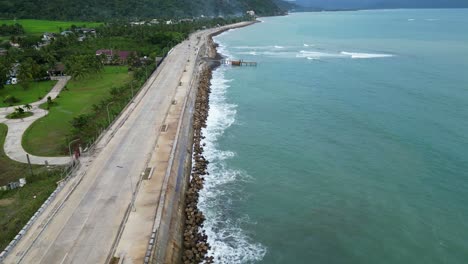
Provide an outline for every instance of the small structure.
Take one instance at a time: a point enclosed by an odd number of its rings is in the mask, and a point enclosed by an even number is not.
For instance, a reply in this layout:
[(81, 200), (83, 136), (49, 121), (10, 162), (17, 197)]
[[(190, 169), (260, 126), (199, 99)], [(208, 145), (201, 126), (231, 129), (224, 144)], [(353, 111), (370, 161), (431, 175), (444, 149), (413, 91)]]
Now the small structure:
[(122, 51), (116, 50), (102, 49), (96, 51), (96, 56), (104, 56), (105, 58), (106, 59), (102, 62), (108, 64), (116, 63), (119, 64), (123, 64), (127, 63), (129, 57), (133, 55), (133, 56), (137, 56), (135, 51)]
[(11, 47), (19, 48), (21, 46), (19, 45), (21, 44), (10, 41), (9, 43)]
[(257, 66), (257, 62), (251, 62), (240, 60), (222, 60), (221, 63), (233, 66)]
[(251, 10), (250, 11), (246, 11), (246, 14), (250, 16), (255, 17), (256, 15), (255, 11)]
[(27, 184), (26, 179), (27, 178), (20, 178), (19, 181), (19, 187), (21, 187), (21, 188), (25, 186)]
[(7, 54), (7, 50), (3, 48), (0, 48), (0, 56), (6, 56)]
[(16, 189), (20, 187), (20, 183), (18, 182), (11, 182), (6, 185), (7, 186), (7, 190), (12, 190)]
[(47, 71), (48, 75), (52, 77), (53, 76), (63, 76), (65, 73), (65, 65), (62, 63), (56, 63), (52, 68)]
[(57, 36), (53, 33), (46, 33), (48, 32), (44, 33), (42, 39), (41, 39), (43, 42), (47, 42), (48, 43), (55, 39), (56, 37)]
[(66, 31), (64, 31), (60, 33), (62, 36), (67, 36), (73, 34), (73, 32), (68, 30)]
[(182, 23), (188, 23), (193, 22), (193, 19), (187, 18), (183, 19), (180, 19), (179, 22)]
[(137, 21), (135, 22), (131, 22), (129, 23), (133, 26), (145, 25), (146, 22), (144, 21)]
[(96, 34), (96, 30), (92, 28), (78, 28), (74, 31), (84, 34)]

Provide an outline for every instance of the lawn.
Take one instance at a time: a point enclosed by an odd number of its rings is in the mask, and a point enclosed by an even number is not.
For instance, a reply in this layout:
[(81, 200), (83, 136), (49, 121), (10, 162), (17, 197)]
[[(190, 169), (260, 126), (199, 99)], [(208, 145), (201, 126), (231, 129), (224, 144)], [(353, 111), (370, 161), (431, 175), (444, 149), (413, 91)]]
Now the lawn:
[(32, 165), (34, 176), (31, 178), (30, 169), (28, 165), (11, 160), (5, 155), (3, 147), (5, 138), (7, 134), (8, 129), (6, 125), (0, 123), (0, 186), (3, 186), (12, 181), (16, 181), (20, 178), (26, 178), (27, 185), (19, 189), (7, 191), (0, 191), (0, 251), (3, 250), (24, 226), (43, 203), (56, 188), (56, 182), (60, 179), (60, 175), (61, 170), (57, 168), (50, 171), (44, 166)]
[(97, 104), (103, 99), (109, 97), (109, 92), (112, 87), (119, 86), (130, 80), (131, 76), (128, 74), (127, 67), (121, 66), (107, 66), (101, 74), (97, 74), (81, 80), (73, 80), (68, 83), (67, 89), (62, 91), (59, 98), (55, 100), (55, 105), (51, 107), (49, 115), (36, 121), (28, 128), (23, 137), (22, 144), (26, 151), (34, 155), (47, 156), (56, 156), (66, 154), (68, 141), (67, 135), (70, 135), (71, 126), (70, 121), (78, 115), (91, 112), (93, 104)]
[(56, 183), (60, 180), (60, 175), (59, 171), (52, 171), (50, 172), (44, 172), (30, 179), (27, 179), (28, 183), (22, 188), (6, 191), (0, 191), (0, 249), (3, 250), (18, 233), (55, 189), (57, 185)]
[(0, 24), (8, 24), (6, 25), (18, 23), (22, 25), (28, 35), (37, 35), (35, 36), (41, 35), (46, 32), (51, 33), (58, 33), (62, 30), (69, 28), (73, 25), (80, 27), (86, 27), (90, 28), (97, 27), (104, 23), (92, 22), (88, 22), (66, 21), (54, 21), (46, 20), (24, 19), (20, 19), (16, 20), (0, 20)]
[[(6, 125), (0, 123), (0, 186), (4, 186), (10, 182), (15, 181), (26, 176), (30, 174), (29, 165), (17, 162), (10, 159), (5, 155), (3, 147), (5, 139), (8, 129)], [(41, 170), (41, 166), (33, 166), (33, 171), (37, 172)]]
[(15, 85), (5, 85), (3, 89), (0, 89), (0, 107), (7, 107), (10, 106), (3, 101), (8, 95), (13, 96), (20, 100), (20, 101), (12, 105), (22, 105), (35, 102), (39, 100), (39, 97), (42, 98), (53, 88), (57, 81), (51, 81), (47, 81), (35, 82), (31, 83), (30, 87), (26, 89), (22, 88), (19, 84)]

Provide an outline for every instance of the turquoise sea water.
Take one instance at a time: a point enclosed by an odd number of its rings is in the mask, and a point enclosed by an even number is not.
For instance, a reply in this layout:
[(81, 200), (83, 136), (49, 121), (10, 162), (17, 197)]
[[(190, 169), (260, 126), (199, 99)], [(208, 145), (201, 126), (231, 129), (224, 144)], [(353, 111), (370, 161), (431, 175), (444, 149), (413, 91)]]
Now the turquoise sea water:
[(211, 162), (205, 188), (202, 193), (201, 207), (207, 217), (205, 228), (217, 263), (385, 263), (468, 263), (468, 9), (453, 10), (394, 10), (345, 12), (300, 13), (284, 17), (263, 18), (264, 22), (253, 26), (228, 32), (216, 38), (224, 55), (231, 58), (258, 61), (258, 67), (233, 68), (224, 66), (216, 70), (212, 84), (211, 106), (208, 127), (204, 130), (207, 157)]

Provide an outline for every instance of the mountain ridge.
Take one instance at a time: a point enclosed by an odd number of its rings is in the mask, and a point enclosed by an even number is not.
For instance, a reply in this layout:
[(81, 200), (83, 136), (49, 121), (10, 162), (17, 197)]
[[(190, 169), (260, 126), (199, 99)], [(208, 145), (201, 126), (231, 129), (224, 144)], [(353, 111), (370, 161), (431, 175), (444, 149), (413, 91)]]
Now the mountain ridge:
[(242, 15), (249, 10), (253, 10), (258, 14), (264, 16), (283, 14), (294, 5), (280, 0), (136, 0), (132, 1), (126, 0), (0, 0), (0, 17), (5, 19), (20, 18), (31, 18), (40, 19), (63, 20), (100, 21), (117, 20), (145, 19), (156, 18), (176, 18), (206, 16), (223, 16)]

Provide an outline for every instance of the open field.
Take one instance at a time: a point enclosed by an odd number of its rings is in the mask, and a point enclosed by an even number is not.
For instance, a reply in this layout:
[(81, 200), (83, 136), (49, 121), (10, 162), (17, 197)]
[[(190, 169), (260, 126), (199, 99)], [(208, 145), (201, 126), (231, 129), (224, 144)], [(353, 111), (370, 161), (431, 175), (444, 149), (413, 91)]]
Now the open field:
[(24, 28), (27, 34), (34, 35), (40, 35), (45, 32), (54, 33), (58, 33), (62, 30), (66, 29), (73, 25), (81, 27), (85, 26), (88, 27), (96, 27), (104, 23), (90, 22), (66, 21), (52, 21), (46, 20), (24, 19), (19, 19), (17, 20), (0, 20), (0, 24), (6, 24), (8, 25), (17, 23), (21, 24)]
[(18, 103), (14, 103), (13, 105), (22, 105), (35, 102), (39, 100), (39, 97), (43, 97), (53, 88), (57, 81), (53, 81), (49, 81), (33, 82), (27, 90), (23, 89), (19, 84), (15, 85), (5, 85), (3, 89), (0, 89), (0, 107), (8, 107), (9, 105), (4, 102), (5, 97), (9, 95), (15, 97), (20, 100)]
[(68, 141), (67, 137), (70, 133), (71, 127), (70, 121), (75, 117), (81, 114), (88, 113), (92, 110), (93, 105), (98, 103), (103, 99), (109, 96), (109, 92), (112, 87), (117, 87), (130, 80), (131, 76), (127, 71), (127, 67), (115, 66), (104, 67), (104, 72), (86, 78), (82, 80), (72, 80), (68, 83), (67, 88), (62, 91), (59, 98), (55, 100), (55, 105), (50, 108), (50, 113), (45, 117), (38, 120), (31, 125), (24, 134), (22, 143), (25, 150), (33, 155), (44, 156), (58, 156), (66, 153), (66, 145)]

